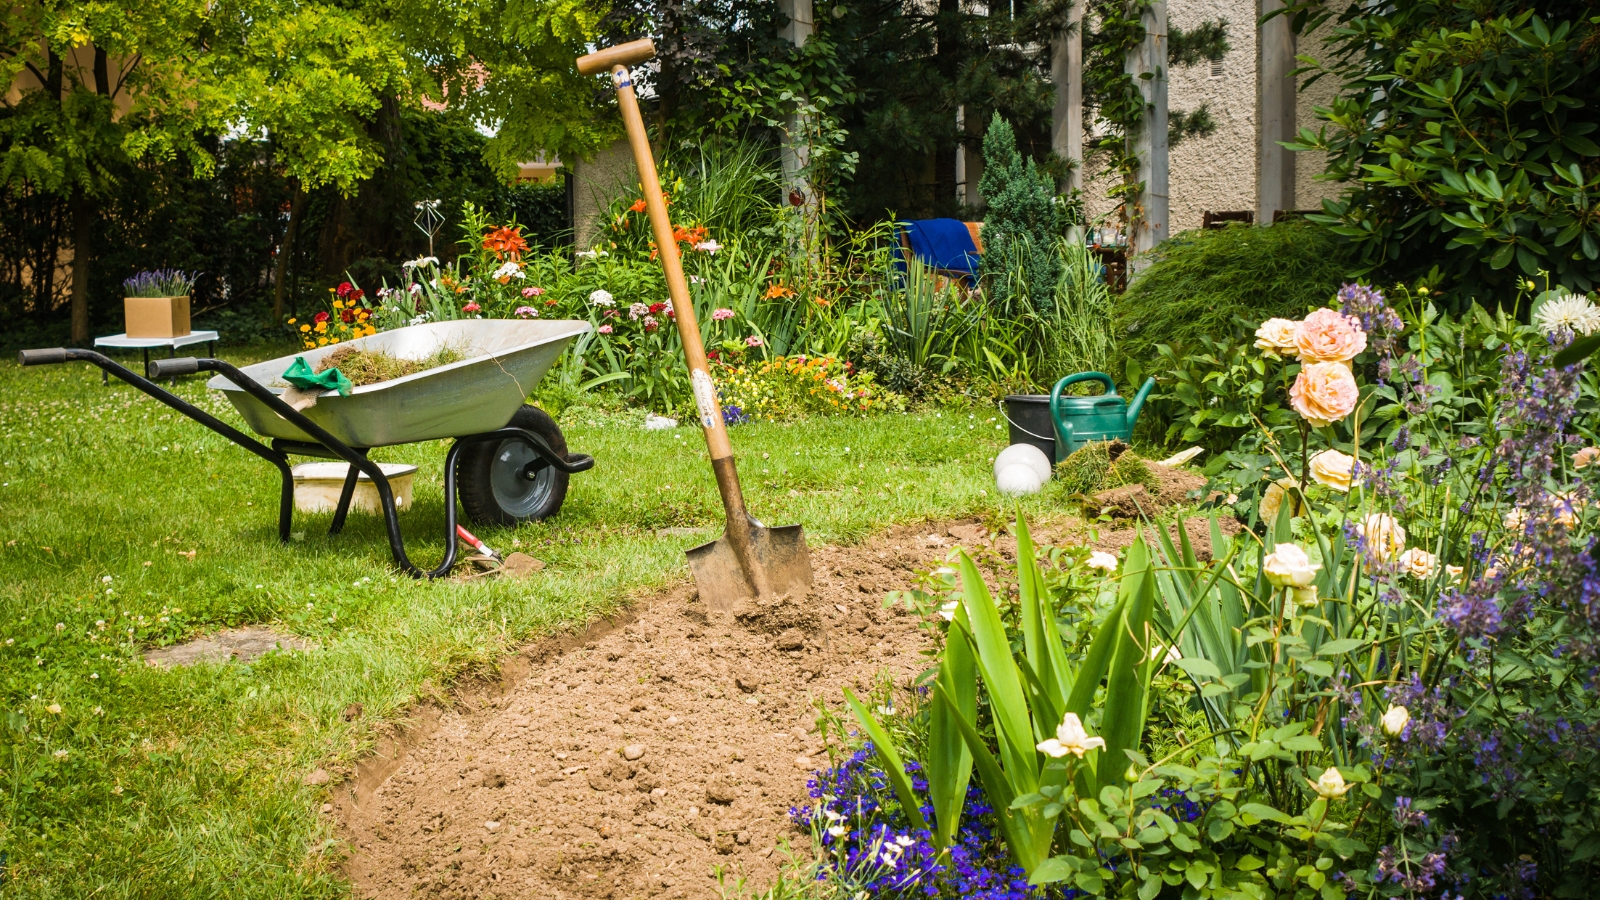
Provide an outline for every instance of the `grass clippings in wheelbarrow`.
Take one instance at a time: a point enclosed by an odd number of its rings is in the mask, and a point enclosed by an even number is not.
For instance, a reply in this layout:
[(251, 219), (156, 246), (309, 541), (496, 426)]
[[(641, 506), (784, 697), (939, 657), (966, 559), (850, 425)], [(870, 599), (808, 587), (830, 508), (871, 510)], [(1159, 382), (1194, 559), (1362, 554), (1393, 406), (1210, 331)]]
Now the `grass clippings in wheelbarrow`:
[(379, 351), (347, 346), (337, 348), (322, 358), (315, 367), (317, 374), (337, 367), (355, 386), (363, 386), (397, 379), (429, 369), (458, 362), (467, 358), (466, 352), (446, 345), (423, 359), (404, 359)]

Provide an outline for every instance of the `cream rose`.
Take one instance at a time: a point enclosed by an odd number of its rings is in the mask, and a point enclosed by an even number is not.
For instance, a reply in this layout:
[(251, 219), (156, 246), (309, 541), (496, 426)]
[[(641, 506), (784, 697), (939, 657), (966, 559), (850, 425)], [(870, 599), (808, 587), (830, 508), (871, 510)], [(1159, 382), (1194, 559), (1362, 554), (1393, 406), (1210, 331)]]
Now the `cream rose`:
[(1432, 577), (1437, 570), (1437, 556), (1423, 549), (1413, 547), (1401, 554), (1398, 560), (1402, 570), (1421, 580), (1426, 580)]
[(1291, 478), (1285, 477), (1268, 485), (1263, 493), (1258, 506), (1258, 516), (1261, 522), (1270, 524), (1276, 521), (1281, 508), (1287, 500), (1290, 505), (1290, 516), (1295, 518), (1300, 512), (1298, 500), (1293, 492), (1299, 485)]
[(1300, 361), (1304, 363), (1348, 362), (1366, 348), (1367, 336), (1361, 329), (1357, 320), (1334, 310), (1325, 308), (1314, 311), (1298, 324), (1295, 336), (1295, 345)]
[(1366, 515), (1357, 529), (1366, 542), (1371, 553), (1379, 559), (1387, 560), (1395, 556), (1405, 547), (1406, 533), (1404, 529), (1393, 516), (1382, 513), (1374, 513)]
[(1336, 799), (1341, 798), (1349, 791), (1351, 786), (1345, 782), (1340, 772), (1334, 767), (1330, 766), (1324, 770), (1316, 781), (1308, 781), (1315, 792), (1323, 799)]
[(1281, 318), (1271, 318), (1264, 322), (1255, 332), (1256, 339), (1254, 346), (1266, 356), (1276, 358), (1285, 358), (1298, 352), (1296, 338), (1300, 322)]
[(1287, 587), (1300, 588), (1310, 585), (1320, 565), (1312, 562), (1304, 550), (1297, 545), (1288, 543), (1277, 544), (1272, 553), (1268, 554), (1263, 561), (1262, 571), (1270, 583), (1277, 587)]
[(1594, 464), (1600, 460), (1600, 447), (1589, 446), (1581, 449), (1576, 453), (1573, 459), (1573, 466), (1577, 469), (1582, 469)]
[(1380, 719), (1384, 731), (1391, 736), (1400, 736), (1403, 732), (1410, 719), (1409, 712), (1405, 706), (1397, 705), (1391, 705)]
[(1353, 472), (1356, 461), (1355, 457), (1333, 449), (1327, 449), (1313, 456), (1309, 461), (1310, 476), (1317, 482), (1340, 492), (1348, 492), (1353, 482)]
[(1314, 427), (1326, 426), (1344, 418), (1354, 410), (1359, 398), (1359, 389), (1348, 366), (1341, 362), (1317, 362), (1304, 365), (1289, 391), (1291, 407)]

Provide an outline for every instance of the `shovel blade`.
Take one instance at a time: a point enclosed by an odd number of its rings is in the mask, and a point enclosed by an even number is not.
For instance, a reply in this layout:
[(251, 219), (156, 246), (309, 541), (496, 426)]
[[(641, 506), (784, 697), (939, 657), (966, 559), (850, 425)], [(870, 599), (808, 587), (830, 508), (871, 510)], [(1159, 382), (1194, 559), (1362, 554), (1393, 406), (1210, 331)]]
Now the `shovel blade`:
[[(773, 591), (778, 594), (803, 593), (809, 589), (813, 580), (809, 551), (800, 524), (773, 528), (751, 526), (755, 565), (764, 570)], [(701, 600), (714, 610), (728, 610), (738, 601), (754, 599), (758, 593), (747, 578), (736, 550), (726, 534), (714, 541), (688, 550), (687, 555)]]

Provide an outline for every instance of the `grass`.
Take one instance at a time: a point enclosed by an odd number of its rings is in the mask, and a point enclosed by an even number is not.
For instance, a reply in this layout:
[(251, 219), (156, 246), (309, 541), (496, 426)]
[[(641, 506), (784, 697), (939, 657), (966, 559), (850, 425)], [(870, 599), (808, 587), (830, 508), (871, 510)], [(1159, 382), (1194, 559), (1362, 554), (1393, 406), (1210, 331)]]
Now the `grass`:
[(467, 358), (467, 354), (458, 348), (444, 346), (423, 359), (406, 359), (394, 356), (382, 351), (361, 349), (353, 346), (346, 346), (336, 349), (320, 360), (315, 369), (317, 374), (337, 367), (357, 387), (400, 378), (429, 369), (454, 363)]
[[(551, 522), (477, 532), (493, 547), (530, 551), (550, 567), (528, 582), (420, 583), (394, 576), (379, 521), (354, 514), (341, 537), (327, 537), (328, 516), (296, 516), (294, 543), (275, 542), (277, 475), (270, 466), (122, 384), (103, 389), (95, 370), (80, 364), (24, 370), (0, 361), (0, 826), (3, 897), (313, 898), (349, 895), (336, 870), (342, 847), (318, 809), (328, 791), (302, 782), (311, 769), (347, 767), (372, 746), (377, 726), (403, 717), (417, 698), (446, 697), (452, 680), (492, 670), (506, 652), (542, 635), (611, 613), (636, 595), (687, 576), (683, 550), (713, 534), (722, 514), (698, 430), (642, 431), (642, 414), (576, 406), (562, 417), (571, 448), (597, 457), (596, 470), (574, 477), (563, 512)], [(768, 524), (803, 523), (812, 544), (854, 541), (896, 522), (995, 511), (990, 461), (1005, 438), (997, 410), (962, 409), (863, 420), (815, 419), (790, 425), (744, 425), (732, 433), (750, 506)], [(315, 642), (313, 651), (181, 670), (150, 670), (138, 655), (144, 648), (243, 623), (265, 623)], [(445, 442), (377, 450), (375, 459), (419, 464), (414, 508), (401, 517), (413, 559), (429, 566), (443, 554), (441, 469)], [(230, 405), (193, 377), (180, 383), (178, 393), (237, 424)], [(282, 354), (279, 346), (257, 346), (225, 354), (241, 364)], [(661, 535), (658, 529), (705, 526), (705, 535)], [(354, 701), (366, 711), (352, 723), (340, 715)]]

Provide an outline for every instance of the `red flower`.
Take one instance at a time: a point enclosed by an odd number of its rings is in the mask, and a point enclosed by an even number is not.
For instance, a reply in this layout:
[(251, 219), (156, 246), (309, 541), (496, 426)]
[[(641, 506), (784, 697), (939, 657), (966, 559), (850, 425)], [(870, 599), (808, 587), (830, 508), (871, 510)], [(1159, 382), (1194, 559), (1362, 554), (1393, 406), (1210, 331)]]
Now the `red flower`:
[(619, 311), (615, 309), (608, 309), (604, 311), (603, 316), (606, 318), (613, 318), (619, 315)]
[(347, 324), (354, 322), (354, 312), (350, 309), (345, 309), (340, 312), (340, 317), (341, 321)]
[(336, 294), (341, 300), (349, 297), (355, 289), (349, 281), (344, 281), (336, 288)]
[(359, 300), (363, 299), (365, 295), (364, 290), (360, 289), (356, 289), (351, 292), (350, 299), (353, 300)]
[(317, 313), (314, 317), (314, 322), (319, 323), (327, 322), (330, 317), (328, 312), (323, 311)]
[(657, 314), (661, 312), (666, 308), (666, 304), (657, 302), (649, 305), (648, 309), (651, 314)]

